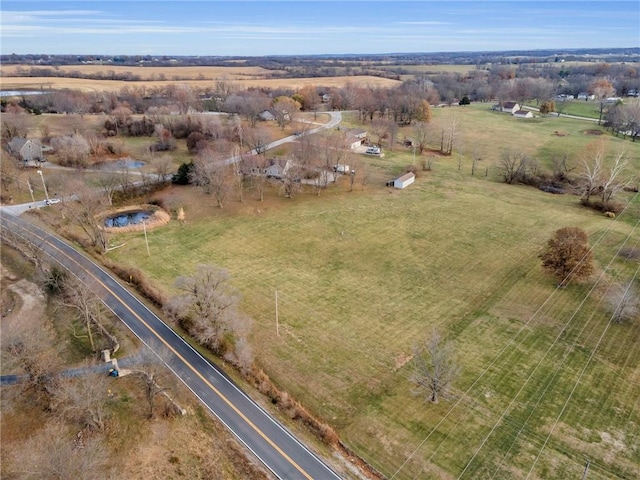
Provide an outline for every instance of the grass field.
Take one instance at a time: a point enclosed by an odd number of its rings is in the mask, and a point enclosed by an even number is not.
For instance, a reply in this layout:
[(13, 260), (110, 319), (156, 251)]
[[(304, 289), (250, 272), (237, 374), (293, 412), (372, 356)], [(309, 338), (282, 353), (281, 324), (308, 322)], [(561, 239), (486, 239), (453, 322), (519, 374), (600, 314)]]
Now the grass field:
[[(255, 319), (252, 339), (258, 363), (281, 385), (337, 428), (343, 440), (373, 466), (391, 478), (494, 478), (499, 479), (528, 478), (580, 478), (587, 457), (591, 462), (589, 479), (637, 478), (640, 454), (640, 322), (613, 325), (602, 300), (612, 280), (638, 278), (638, 264), (617, 256), (618, 247), (639, 245), (640, 197), (626, 196), (633, 203), (614, 221), (581, 207), (573, 195), (553, 196), (531, 188), (498, 183), (494, 168), (502, 148), (520, 148), (546, 164), (563, 151), (573, 156), (595, 138), (583, 133), (594, 125), (570, 119), (545, 118), (527, 121), (491, 112), (486, 104), (464, 109), (439, 109), (434, 112), (434, 124), (454, 110), (459, 117), (463, 156), (459, 170), (457, 157), (436, 159), (433, 171), (423, 173), (413, 185), (402, 192), (373, 185), (350, 193), (345, 183), (319, 196), (303, 194), (291, 200), (272, 198), (264, 204), (251, 199), (217, 210), (214, 200), (190, 189), (171, 189), (164, 198), (173, 205), (185, 204), (187, 224), (171, 224), (148, 235), (152, 257), (147, 257), (142, 236), (136, 233), (112, 239), (127, 246), (108, 254), (121, 262), (137, 265), (168, 290), (176, 276), (188, 273), (200, 262), (228, 268), (243, 297), (243, 309)], [(430, 406), (414, 396), (408, 378), (411, 347), (437, 327), (456, 345), (463, 371), (452, 399)], [(590, 284), (557, 290), (553, 281), (542, 273), (537, 256), (555, 229), (565, 226), (579, 226), (588, 232), (600, 268)], [(410, 150), (388, 152), (371, 167), (374, 178), (387, 178), (413, 160)], [(610, 138), (611, 152), (623, 145), (632, 152), (632, 171), (640, 172), (639, 145)], [(469, 158), (477, 147), (488, 175), (471, 176)], [(276, 336), (274, 290), (278, 291), (280, 336)]]

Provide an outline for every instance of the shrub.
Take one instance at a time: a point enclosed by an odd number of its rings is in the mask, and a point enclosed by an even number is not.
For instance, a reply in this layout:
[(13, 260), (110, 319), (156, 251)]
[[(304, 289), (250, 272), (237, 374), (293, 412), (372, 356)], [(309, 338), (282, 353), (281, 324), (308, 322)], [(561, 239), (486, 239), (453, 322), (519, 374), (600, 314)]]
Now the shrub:
[(158, 307), (162, 307), (167, 301), (165, 294), (158, 288), (146, 277), (142, 271), (136, 268), (121, 265), (114, 262), (107, 258), (102, 258), (104, 265), (114, 273), (121, 279), (136, 287), (136, 288), (144, 297), (152, 302)]
[(190, 183), (190, 179), (191, 173), (194, 167), (193, 162), (187, 163), (182, 163), (178, 169), (177, 173), (172, 176), (172, 183), (179, 185), (187, 185)]

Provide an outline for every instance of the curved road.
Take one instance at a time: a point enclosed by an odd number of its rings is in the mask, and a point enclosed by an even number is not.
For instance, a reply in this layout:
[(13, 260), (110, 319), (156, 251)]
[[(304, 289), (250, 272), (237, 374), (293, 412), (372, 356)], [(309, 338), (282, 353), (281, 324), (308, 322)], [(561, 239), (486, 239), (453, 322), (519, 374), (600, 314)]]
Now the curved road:
[[(66, 242), (17, 216), (31, 208), (40, 208), (46, 205), (42, 201), (28, 204), (4, 207), (0, 211), (0, 224), (2, 229), (6, 229), (37, 246), (48, 256), (75, 275), (97, 293), (108, 307), (138, 338), (160, 357), (167, 366), (230, 431), (278, 478), (283, 480), (312, 479), (325, 480), (341, 479), (338, 475), (279, 423), (244, 393), (217, 367), (204, 358), (107, 272)], [(336, 126), (341, 122), (341, 112), (330, 112), (330, 122), (301, 133), (307, 135)], [(269, 143), (267, 150), (296, 139), (295, 135)], [(230, 164), (238, 159), (227, 159)]]

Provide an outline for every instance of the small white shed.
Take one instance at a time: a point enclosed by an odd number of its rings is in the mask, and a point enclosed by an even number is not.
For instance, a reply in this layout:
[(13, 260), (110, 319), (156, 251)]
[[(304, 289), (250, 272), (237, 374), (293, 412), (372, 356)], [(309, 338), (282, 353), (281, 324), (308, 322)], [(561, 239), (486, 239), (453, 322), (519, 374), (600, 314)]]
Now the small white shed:
[(517, 111), (513, 113), (514, 118), (515, 117), (522, 118), (533, 118), (533, 114), (531, 111), (523, 110), (517, 110)]
[(411, 172), (409, 172), (395, 179), (393, 183), (394, 188), (403, 189), (410, 185), (410, 184), (414, 183), (415, 179), (415, 174)]

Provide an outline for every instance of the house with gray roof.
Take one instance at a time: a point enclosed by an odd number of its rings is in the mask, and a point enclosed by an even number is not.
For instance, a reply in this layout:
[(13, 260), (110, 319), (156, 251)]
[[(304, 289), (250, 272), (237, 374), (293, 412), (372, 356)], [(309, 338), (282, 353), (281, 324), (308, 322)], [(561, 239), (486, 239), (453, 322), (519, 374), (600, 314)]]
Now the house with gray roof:
[(43, 148), (38, 142), (29, 139), (18, 137), (14, 137), (7, 145), (8, 150), (12, 155), (21, 160), (26, 164), (44, 161)]

